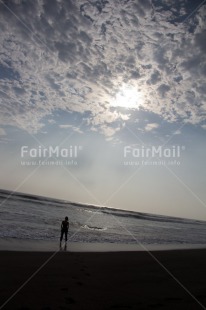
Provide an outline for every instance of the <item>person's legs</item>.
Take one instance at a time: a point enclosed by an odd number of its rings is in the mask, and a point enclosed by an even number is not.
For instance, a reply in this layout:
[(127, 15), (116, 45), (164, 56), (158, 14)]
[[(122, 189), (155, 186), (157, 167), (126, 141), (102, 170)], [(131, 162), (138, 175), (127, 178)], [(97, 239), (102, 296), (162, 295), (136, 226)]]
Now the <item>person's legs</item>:
[(65, 241), (67, 241), (67, 236), (68, 232), (66, 230), (65, 232)]
[(64, 232), (62, 231), (64, 230), (61, 230), (60, 243), (62, 241)]

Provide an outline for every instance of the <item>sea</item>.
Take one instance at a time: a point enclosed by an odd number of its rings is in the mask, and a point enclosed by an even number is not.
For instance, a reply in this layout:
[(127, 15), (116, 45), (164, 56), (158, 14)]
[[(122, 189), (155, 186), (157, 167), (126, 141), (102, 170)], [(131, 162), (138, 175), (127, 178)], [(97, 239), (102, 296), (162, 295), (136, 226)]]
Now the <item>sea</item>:
[(55, 244), (59, 242), (60, 232), (60, 226), (63, 219), (68, 215), (70, 226), (68, 237), (68, 242), (75, 244), (84, 244), (137, 245), (145, 250), (151, 246), (164, 248), (178, 248), (205, 247), (206, 241), (206, 222), (204, 221), (186, 219), (152, 214), (114, 209), (86, 204), (77, 203), (27, 194), (0, 190), (0, 243), (9, 240), (13, 242), (18, 241), (37, 242), (49, 242)]

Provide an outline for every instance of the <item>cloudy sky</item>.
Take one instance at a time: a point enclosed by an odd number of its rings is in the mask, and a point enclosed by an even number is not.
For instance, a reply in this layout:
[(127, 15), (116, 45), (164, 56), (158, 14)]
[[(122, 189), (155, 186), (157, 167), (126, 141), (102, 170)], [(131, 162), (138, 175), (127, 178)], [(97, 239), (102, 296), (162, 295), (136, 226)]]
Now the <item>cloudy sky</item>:
[[(0, 0), (0, 112), (0, 137), (1, 163), (0, 188), (117, 208), (206, 220), (206, 179), (205, 175), (206, 131), (206, 1), (194, 0), (43, 0)], [(43, 157), (40, 151), (58, 147), (60, 153)], [(71, 150), (65, 158), (66, 150)]]

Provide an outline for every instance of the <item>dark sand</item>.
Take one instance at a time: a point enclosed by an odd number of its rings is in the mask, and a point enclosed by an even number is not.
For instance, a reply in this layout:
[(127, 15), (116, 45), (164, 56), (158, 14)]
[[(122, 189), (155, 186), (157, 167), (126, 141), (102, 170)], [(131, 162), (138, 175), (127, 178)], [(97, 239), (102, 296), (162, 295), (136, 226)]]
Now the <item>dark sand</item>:
[[(156, 259), (178, 279), (179, 283), (146, 252), (80, 253), (59, 252), (2, 308), (2, 304), (47, 260), (52, 254), (48, 252), (0, 252), (0, 309), (42, 309), (46, 310), (53, 309), (89, 309), (115, 309), (119, 310), (128, 309), (206, 309), (206, 250), (181, 250), (152, 252)], [(186, 292), (182, 285), (191, 293)]]

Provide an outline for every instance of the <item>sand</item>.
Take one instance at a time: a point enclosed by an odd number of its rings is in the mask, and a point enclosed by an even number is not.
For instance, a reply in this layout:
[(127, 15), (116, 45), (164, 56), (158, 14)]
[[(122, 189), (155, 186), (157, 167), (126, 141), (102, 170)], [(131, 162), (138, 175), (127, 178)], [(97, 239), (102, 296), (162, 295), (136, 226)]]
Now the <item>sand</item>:
[[(52, 252), (24, 252), (0, 251), (0, 309), (39, 309), (43, 310), (56, 309), (96, 309), (115, 309), (119, 310), (126, 309), (206, 309), (206, 250), (187, 250), (157, 251), (151, 252), (153, 257), (146, 252), (88, 252), (58, 252), (51, 258)], [(2, 307), (1, 307), (25, 282), (29, 281)], [(36, 271), (50, 258), (49, 262), (37, 272)], [(35, 271), (35, 276), (28, 280)]]

